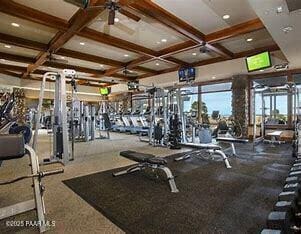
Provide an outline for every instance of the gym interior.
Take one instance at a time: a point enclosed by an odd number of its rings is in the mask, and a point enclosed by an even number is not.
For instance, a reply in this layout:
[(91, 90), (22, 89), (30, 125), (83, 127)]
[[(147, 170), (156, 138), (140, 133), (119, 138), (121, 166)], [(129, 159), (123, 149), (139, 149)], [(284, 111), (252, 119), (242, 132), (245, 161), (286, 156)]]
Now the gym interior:
[(301, 191), (301, 115), (300, 111), (301, 67), (301, 2), (296, 0), (80, 0), (0, 0), (0, 233), (246, 233), (280, 234), (281, 233), (301, 233), (300, 195)]

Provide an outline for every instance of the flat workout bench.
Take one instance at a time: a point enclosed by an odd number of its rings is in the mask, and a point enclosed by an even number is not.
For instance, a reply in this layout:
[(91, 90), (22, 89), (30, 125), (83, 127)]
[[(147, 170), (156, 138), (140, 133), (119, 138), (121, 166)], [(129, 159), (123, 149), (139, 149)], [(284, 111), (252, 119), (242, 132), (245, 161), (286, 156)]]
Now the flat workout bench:
[(237, 156), (236, 149), (234, 143), (244, 143), (244, 144), (249, 142), (249, 140), (247, 139), (236, 138), (228, 137), (219, 137), (215, 139), (217, 140), (215, 141), (220, 142), (229, 143), (231, 146), (233, 156)]
[(167, 162), (164, 158), (153, 156), (155, 155), (150, 154), (146, 154), (133, 151), (122, 151), (119, 155), (133, 161), (137, 162), (139, 163), (132, 166), (125, 170), (119, 172), (113, 173), (113, 176), (119, 176), (132, 173), (138, 171), (140, 171), (146, 168), (157, 169), (161, 170), (166, 174), (169, 184), (171, 191), (171, 192), (175, 193), (179, 192), (179, 191), (176, 186), (173, 175), (169, 168), (165, 166)]

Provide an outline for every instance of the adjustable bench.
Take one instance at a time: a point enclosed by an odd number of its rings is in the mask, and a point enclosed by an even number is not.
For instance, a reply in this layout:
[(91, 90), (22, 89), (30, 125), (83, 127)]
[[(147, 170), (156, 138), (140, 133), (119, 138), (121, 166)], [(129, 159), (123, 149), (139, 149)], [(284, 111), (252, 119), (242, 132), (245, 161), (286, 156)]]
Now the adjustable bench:
[(168, 167), (166, 167), (167, 162), (165, 158), (157, 157), (151, 154), (146, 154), (133, 151), (122, 151), (121, 153), (120, 151), (120, 156), (124, 157), (130, 160), (134, 161), (138, 163), (132, 166), (125, 170), (119, 172), (113, 173), (113, 176), (119, 176), (131, 173), (138, 171), (140, 171), (146, 168), (157, 169), (161, 170), (166, 174), (169, 184), (171, 191), (171, 192), (175, 193), (179, 192), (179, 191), (176, 186), (174, 179), (174, 177), (172, 173)]
[(180, 161), (188, 159), (192, 157), (202, 155), (204, 151), (202, 150), (204, 150), (212, 156), (213, 155), (220, 155), (223, 160), (227, 169), (228, 169), (232, 168), (229, 162), (227, 157), (223, 151), (222, 150), (221, 146), (214, 144), (210, 144), (212, 143), (207, 144), (201, 143), (202, 144), (188, 143), (181, 143), (182, 146), (186, 147), (200, 149), (197, 151), (189, 152), (186, 154), (184, 154), (184, 155), (174, 159), (176, 161)]
[(231, 146), (233, 156), (237, 156), (237, 155), (234, 143), (247, 143), (250, 141), (247, 139), (234, 138), (228, 137), (219, 137), (215, 139), (217, 140), (215, 141), (220, 142), (229, 143)]

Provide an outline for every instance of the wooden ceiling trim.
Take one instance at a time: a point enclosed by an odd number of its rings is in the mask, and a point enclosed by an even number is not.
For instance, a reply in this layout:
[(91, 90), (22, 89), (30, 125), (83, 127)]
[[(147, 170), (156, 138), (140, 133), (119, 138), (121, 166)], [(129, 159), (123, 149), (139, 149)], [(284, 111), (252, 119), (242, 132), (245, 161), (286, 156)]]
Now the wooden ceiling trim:
[(10, 76), (11, 76), (15, 77), (20, 78), (22, 74), (10, 71), (0, 68), (0, 73)]
[(234, 54), (234, 58), (239, 58), (249, 56), (262, 52), (266, 51), (270, 51), (271, 52), (280, 50), (279, 46), (276, 44), (271, 45), (267, 46), (254, 49), (238, 53)]
[(238, 24), (228, 28), (208, 34), (204, 37), (208, 44), (209, 43), (216, 43), (222, 40), (223, 40), (234, 37), (244, 34), (251, 33), (251, 32), (260, 30), (265, 28), (264, 24), (262, 22), (259, 18), (258, 18), (242, 23)]

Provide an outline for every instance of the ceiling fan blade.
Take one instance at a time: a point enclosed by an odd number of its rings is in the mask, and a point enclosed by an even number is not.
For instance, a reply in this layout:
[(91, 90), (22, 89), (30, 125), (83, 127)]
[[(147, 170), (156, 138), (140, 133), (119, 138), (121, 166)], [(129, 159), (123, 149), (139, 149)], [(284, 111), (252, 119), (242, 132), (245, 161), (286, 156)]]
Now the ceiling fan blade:
[(115, 10), (109, 10), (108, 23), (108, 25), (114, 25), (115, 21)]
[(117, 24), (116, 22), (114, 26), (120, 30), (130, 35), (133, 35), (135, 32), (136, 31), (132, 29), (124, 24), (123, 24), (119, 22)]
[(122, 8), (120, 8), (119, 10), (119, 14), (120, 13), (137, 22), (138, 22), (142, 19), (140, 17), (134, 14), (129, 11), (126, 10)]

